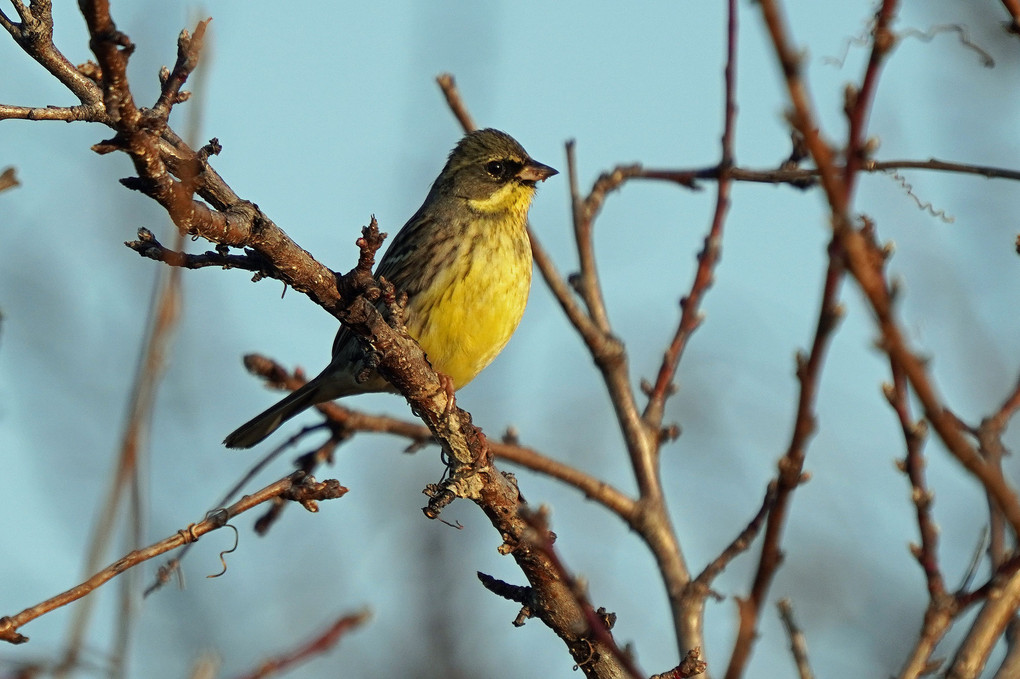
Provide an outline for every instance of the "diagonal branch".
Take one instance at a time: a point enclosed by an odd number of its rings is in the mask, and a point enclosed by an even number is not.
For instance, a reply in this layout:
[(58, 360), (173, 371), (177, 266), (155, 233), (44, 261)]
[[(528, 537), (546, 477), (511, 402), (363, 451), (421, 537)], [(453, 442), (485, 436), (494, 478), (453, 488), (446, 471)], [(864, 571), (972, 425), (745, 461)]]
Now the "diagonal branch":
[(102, 91), (95, 81), (88, 77), (63, 56), (53, 43), (53, 24), (51, 0), (34, 0), (28, 8), (21, 0), (12, 1), (22, 23), (16, 23), (0, 12), (0, 24), (23, 50), (55, 77), (86, 107), (101, 105), (103, 100)]
[(721, 256), (721, 247), (724, 223), (729, 210), (732, 183), (731, 172), (735, 159), (737, 39), (738, 35), (737, 11), (734, 0), (730, 0), (727, 30), (727, 55), (724, 70), (724, 119), (718, 177), (716, 202), (710, 228), (698, 257), (698, 266), (689, 292), (681, 301), (681, 317), (672, 341), (667, 348), (642, 417), (651, 427), (661, 428), (666, 399), (671, 395), (674, 378), (689, 338), (702, 322), (701, 303), (713, 280), (715, 268)]
[(370, 614), (367, 610), (356, 613), (344, 615), (338, 618), (327, 628), (311, 639), (292, 649), (261, 661), (257, 668), (239, 676), (235, 679), (266, 679), (275, 675), (284, 675), (296, 667), (316, 657), (327, 653), (352, 631), (369, 622)]
[(838, 245), (833, 240), (829, 247), (829, 263), (825, 278), (817, 323), (810, 353), (798, 355), (796, 372), (800, 387), (794, 424), (790, 442), (786, 452), (779, 462), (774, 505), (768, 515), (761, 553), (749, 596), (738, 600), (739, 623), (737, 635), (725, 679), (737, 679), (742, 676), (750, 659), (757, 633), (757, 628), (767, 595), (783, 557), (781, 546), (783, 534), (795, 490), (809, 478), (803, 471), (808, 443), (817, 428), (815, 407), (825, 355), (843, 311), (838, 301), (840, 288), (845, 275)]
[[(309, 256), (252, 203), (239, 199), (208, 166), (207, 157), (190, 149), (167, 125), (163, 111), (139, 109), (129, 87), (126, 68), (133, 46), (129, 38), (117, 29), (105, 0), (81, 0), (80, 6), (90, 32), (90, 45), (96, 57), (108, 123), (116, 134), (93, 149), (100, 153), (122, 151), (130, 157), (138, 177), (124, 182), (162, 205), (180, 231), (223, 245), (249, 248), (265, 258), (288, 284), (307, 295), (348, 326), (378, 357), (377, 371), (402, 393), (442, 446), (451, 469), (448, 478), (436, 488), (426, 513), (432, 516), (455, 497), (468, 498), (480, 506), (504, 541), (503, 553), (511, 554), (544, 604), (535, 614), (561, 637), (587, 673), (596, 676), (617, 676), (619, 666), (612, 654), (602, 653), (592, 659), (580, 608), (545, 555), (522, 547), (528, 526), (521, 516), (526, 506), (514, 481), (494, 467), (485, 436), (473, 425), (469, 414), (449, 404), (449, 396), (418, 345), (405, 332), (389, 326), (374, 304), (381, 292), (371, 276), (371, 259), (383, 240), (376, 225), (366, 228), (360, 242), (363, 258), (351, 273), (341, 278)], [(163, 82), (168, 104), (180, 100), (173, 93), (184, 81), (168, 77)], [(184, 33), (179, 47), (197, 52), (197, 41), (188, 42)], [(196, 193), (209, 203), (195, 200)]]
[(9, 167), (3, 170), (0, 174), (0, 192), (2, 192), (17, 187), (20, 183), (17, 178), (15, 168)]
[(225, 526), (232, 518), (276, 497), (300, 502), (312, 511), (316, 511), (315, 501), (342, 497), (348, 491), (335, 480), (330, 480), (320, 483), (300, 472), (296, 472), (253, 493), (245, 496), (230, 506), (211, 513), (202, 521), (190, 525), (167, 538), (144, 548), (135, 550), (98, 572), (81, 584), (56, 596), (11, 616), (0, 618), (0, 640), (18, 644), (29, 640), (17, 631), (24, 625), (50, 611), (82, 598), (127, 570), (164, 553), (196, 541), (204, 535)]

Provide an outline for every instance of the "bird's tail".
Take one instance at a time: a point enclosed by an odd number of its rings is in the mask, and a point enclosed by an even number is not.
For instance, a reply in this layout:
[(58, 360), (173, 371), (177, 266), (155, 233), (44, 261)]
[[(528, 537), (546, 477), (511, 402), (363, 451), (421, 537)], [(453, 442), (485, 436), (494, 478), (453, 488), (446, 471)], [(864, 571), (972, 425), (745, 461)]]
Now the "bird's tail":
[(285, 422), (310, 406), (330, 399), (322, 393), (322, 383), (317, 379), (313, 379), (277, 403), (239, 427), (225, 438), (224, 443), (228, 448), (250, 448), (265, 439)]

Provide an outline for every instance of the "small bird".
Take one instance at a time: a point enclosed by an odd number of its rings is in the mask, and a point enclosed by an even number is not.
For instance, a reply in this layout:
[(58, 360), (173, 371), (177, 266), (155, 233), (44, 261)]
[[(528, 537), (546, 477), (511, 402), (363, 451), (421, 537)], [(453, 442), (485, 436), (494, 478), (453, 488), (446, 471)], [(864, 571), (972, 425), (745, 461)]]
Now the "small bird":
[[(468, 133), (453, 150), (421, 207), (396, 235), (375, 272), (408, 296), (403, 317), (408, 333), (418, 341), (434, 369), (446, 377), (454, 390), (465, 386), (502, 351), (521, 320), (529, 295), (532, 272), (532, 254), (526, 223), (536, 184), (558, 173), (555, 169), (533, 160), (515, 138), (492, 128)], [(342, 326), (334, 341), (331, 362), (319, 375), (227, 436), (224, 442), (228, 448), (249, 448), (266, 438), (287, 420), (315, 404), (359, 393), (396, 391), (377, 373), (360, 383), (354, 378), (364, 369), (364, 353), (355, 335)]]

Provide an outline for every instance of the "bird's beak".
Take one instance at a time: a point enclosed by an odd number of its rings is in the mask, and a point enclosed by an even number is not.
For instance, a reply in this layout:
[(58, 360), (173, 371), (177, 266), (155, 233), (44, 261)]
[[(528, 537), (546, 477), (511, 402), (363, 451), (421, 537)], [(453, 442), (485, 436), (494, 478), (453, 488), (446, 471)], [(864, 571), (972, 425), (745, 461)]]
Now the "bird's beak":
[(522, 181), (532, 183), (543, 181), (552, 176), (558, 174), (558, 171), (551, 167), (530, 159), (517, 174), (517, 178)]

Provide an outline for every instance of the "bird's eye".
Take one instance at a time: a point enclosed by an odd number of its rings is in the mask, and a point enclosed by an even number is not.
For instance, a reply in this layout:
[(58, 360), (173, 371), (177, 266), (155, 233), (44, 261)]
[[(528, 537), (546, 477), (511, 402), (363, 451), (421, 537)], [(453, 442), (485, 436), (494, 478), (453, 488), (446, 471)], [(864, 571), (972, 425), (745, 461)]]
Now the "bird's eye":
[(502, 178), (505, 171), (505, 166), (503, 162), (499, 161), (490, 161), (485, 165), (486, 172), (495, 178)]

